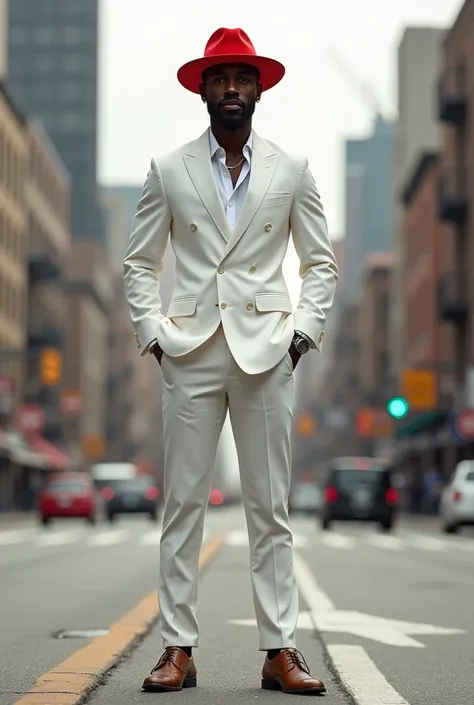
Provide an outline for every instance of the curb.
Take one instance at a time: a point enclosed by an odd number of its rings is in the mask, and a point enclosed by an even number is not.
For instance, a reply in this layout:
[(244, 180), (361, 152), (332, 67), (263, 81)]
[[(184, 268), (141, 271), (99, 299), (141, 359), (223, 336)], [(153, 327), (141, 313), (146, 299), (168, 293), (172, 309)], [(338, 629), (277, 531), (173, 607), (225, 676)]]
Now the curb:
[[(34, 687), (23, 695), (14, 705), (82, 705), (96, 688), (102, 684), (107, 673), (119, 663), (121, 659), (135, 648), (149, 633), (159, 617), (159, 607), (156, 591), (144, 598), (130, 611), (111, 625), (108, 635), (98, 637), (71, 655), (62, 662), (38, 678)], [(224, 543), (225, 534), (218, 534), (203, 546), (200, 556), (199, 566), (200, 572), (217, 555)]]

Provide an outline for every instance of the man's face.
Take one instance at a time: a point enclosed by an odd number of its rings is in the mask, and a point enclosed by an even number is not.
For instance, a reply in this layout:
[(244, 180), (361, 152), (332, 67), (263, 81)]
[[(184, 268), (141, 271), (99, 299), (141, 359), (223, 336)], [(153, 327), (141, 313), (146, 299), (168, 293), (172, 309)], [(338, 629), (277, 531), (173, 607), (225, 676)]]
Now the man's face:
[(250, 120), (254, 112), (256, 100), (260, 97), (261, 91), (257, 71), (252, 67), (244, 65), (225, 64), (208, 69), (204, 74), (201, 89), (201, 95), (206, 101), (208, 112), (213, 120), (227, 130), (234, 130), (241, 127)]

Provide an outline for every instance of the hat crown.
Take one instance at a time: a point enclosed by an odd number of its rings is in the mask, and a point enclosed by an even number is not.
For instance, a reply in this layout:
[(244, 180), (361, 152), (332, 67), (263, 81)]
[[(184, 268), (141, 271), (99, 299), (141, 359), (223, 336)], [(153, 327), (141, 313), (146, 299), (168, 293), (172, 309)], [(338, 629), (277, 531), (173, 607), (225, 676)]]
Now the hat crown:
[(205, 47), (204, 56), (209, 57), (225, 55), (243, 55), (256, 56), (256, 51), (249, 37), (242, 29), (238, 28), (231, 29), (227, 28), (220, 28), (212, 34)]

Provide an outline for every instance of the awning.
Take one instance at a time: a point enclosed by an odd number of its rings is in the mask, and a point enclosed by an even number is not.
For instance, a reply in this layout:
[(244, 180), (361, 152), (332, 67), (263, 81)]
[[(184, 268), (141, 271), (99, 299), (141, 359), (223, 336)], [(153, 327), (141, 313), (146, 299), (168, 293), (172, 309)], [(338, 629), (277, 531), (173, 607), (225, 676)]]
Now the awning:
[(59, 471), (62, 471), (68, 469), (70, 464), (70, 458), (63, 452), (43, 437), (33, 435), (28, 437), (28, 442), (33, 449), (42, 456), (44, 462), (48, 469)]
[(3, 434), (3, 438), (7, 445), (9, 457), (14, 462), (28, 467), (44, 469), (46, 466), (44, 459), (40, 453), (35, 451), (22, 435), (16, 431), (5, 431)]

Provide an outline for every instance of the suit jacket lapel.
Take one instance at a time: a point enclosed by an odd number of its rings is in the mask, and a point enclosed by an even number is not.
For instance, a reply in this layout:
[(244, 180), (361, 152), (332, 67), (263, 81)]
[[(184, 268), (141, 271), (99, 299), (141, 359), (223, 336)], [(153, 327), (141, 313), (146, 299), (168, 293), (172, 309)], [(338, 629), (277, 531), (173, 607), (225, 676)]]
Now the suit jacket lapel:
[(239, 241), (251, 223), (269, 187), (274, 174), (278, 159), (278, 154), (269, 144), (260, 138), (254, 132), (253, 139), (252, 158), (249, 185), (245, 201), (238, 219), (232, 233), (230, 234), (224, 256), (227, 256)]
[(202, 202), (223, 238), (227, 242), (230, 236), (230, 230), (219, 193), (216, 185), (210, 157), (209, 136), (207, 130), (200, 138), (190, 145), (184, 157), (185, 166), (191, 179)]

